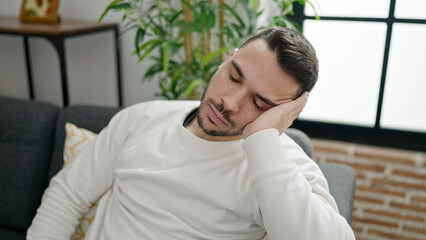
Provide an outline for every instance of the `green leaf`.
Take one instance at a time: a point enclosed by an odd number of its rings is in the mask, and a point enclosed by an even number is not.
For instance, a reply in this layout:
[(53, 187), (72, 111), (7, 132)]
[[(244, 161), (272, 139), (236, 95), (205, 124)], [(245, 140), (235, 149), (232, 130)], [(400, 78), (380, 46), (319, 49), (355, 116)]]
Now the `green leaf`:
[(129, 27), (127, 27), (123, 26), (122, 29), (124, 30), (120, 31), (120, 35), (122, 35), (131, 30), (131, 29), (138, 28), (138, 25), (133, 25)]
[(305, 6), (305, 4), (306, 0), (296, 0), (297, 2), (303, 6)]
[(296, 29), (296, 28), (292, 22), (287, 18), (282, 18), (280, 19), (276, 20), (278, 21), (272, 22), (276, 25), (274, 26), (281, 26), (286, 27), (292, 29)]
[(171, 46), (171, 55), (173, 56), (177, 53), (178, 53), (181, 48), (183, 45), (184, 44), (174, 42), (170, 42)]
[(282, 12), (281, 16), (291, 15), (294, 15), (293, 9), (293, 5), (290, 5), (288, 6), (283, 9), (283, 14)]
[[(153, 39), (146, 42), (139, 48), (139, 51), (142, 51), (149, 46), (153, 44), (155, 44), (163, 41), (163, 39), (161, 38), (156, 38), (158, 39)], [(132, 54), (133, 54), (133, 55), (137, 53), (135, 50)]]
[[(134, 39), (135, 53), (140, 61), (148, 62), (150, 66), (144, 74), (146, 79), (154, 77), (160, 86), (157, 94), (168, 99), (175, 99), (184, 98), (193, 92), (204, 87), (214, 74), (216, 69), (221, 63), (219, 56), (233, 47), (217, 48), (208, 54), (204, 52), (202, 41), (210, 29), (215, 29), (211, 34), (212, 39), (215, 44), (220, 42), (225, 46), (239, 46), (247, 36), (251, 35), (259, 29), (256, 25), (256, 20), (263, 12), (259, 5), (261, 0), (226, 1), (228, 5), (219, 8), (226, 16), (225, 26), (216, 29), (217, 13), (218, 8), (217, 1), (200, 0), (196, 1), (180, 0), (178, 4), (172, 0), (155, 0), (147, 3), (142, 0), (109, 0), (110, 3), (101, 16), (100, 21), (111, 11), (121, 11), (122, 29), (126, 31), (134, 31)], [(278, 3), (281, 11), (276, 18), (270, 17), (270, 24), (279, 25), (287, 24), (291, 27), (298, 26), (293, 20), (285, 17), (293, 14), (293, 4), (309, 5), (313, 8), (311, 0), (271, 0)], [(188, 65), (193, 75), (186, 76), (183, 51), (183, 33), (194, 33), (194, 46), (191, 53), (194, 60)], [(193, 16), (194, 21), (188, 22), (183, 21), (183, 8), (175, 8), (176, 5), (187, 7)], [(137, 7), (141, 3), (145, 4), (142, 10)]]
[(183, 29), (180, 33), (180, 34), (184, 35), (182, 34), (197, 32), (201, 32), (201, 28), (199, 27), (195, 27), (193, 28), (189, 28)]
[(147, 24), (141, 16), (137, 15), (135, 19), (131, 20), (137, 23), (139, 27), (146, 30), (146, 26)]
[(245, 25), (243, 21), (240, 16), (236, 13), (236, 11), (227, 4), (225, 4), (225, 9), (227, 9), (231, 14), (231, 15), (235, 17), (240, 24), (240, 27), (243, 28), (245, 27)]
[(173, 73), (172, 80), (170, 86), (170, 91), (176, 92), (175, 91), (178, 81), (179, 77), (185, 68), (186, 67), (182, 66), (181, 67), (180, 66), (174, 74)]
[(183, 76), (182, 79), (183, 81), (187, 81), (190, 80), (191, 81), (196, 79), (200, 77), (196, 75), (185, 75), (187, 76)]
[(123, 0), (115, 0), (109, 4), (102, 14), (98, 21), (99, 22), (103, 21), (102, 20), (112, 7), (118, 4), (119, 3), (125, 1)]
[(138, 62), (144, 61), (142, 60), (144, 59), (157, 47), (158, 43), (157, 44), (153, 44), (148, 50), (146, 50), (143, 56), (139, 58)]
[(201, 55), (202, 41), (199, 41), (199, 45), (198, 43), (196, 50), (195, 55), (196, 62), (200, 62), (201, 60)]
[(166, 74), (167, 74), (167, 72), (169, 67), (170, 51), (170, 42), (165, 42), (163, 53), (163, 69)]
[(224, 47), (220, 48), (220, 49), (213, 52), (209, 54), (203, 58), (203, 65), (205, 66), (211, 62), (214, 58), (220, 55), (224, 52), (225, 52), (232, 48), (230, 47)]
[(315, 17), (318, 21), (320, 18), (314, 6), (311, 1), (307, 0), (305, 0), (311, 7), (313, 9), (315, 16)]
[(138, 28), (135, 39), (135, 42), (134, 42), (137, 55), (140, 57), (140, 50), (139, 43), (144, 40), (143, 39), (145, 35), (145, 30), (141, 28)]
[(198, 78), (196, 79), (190, 83), (188, 87), (186, 88), (185, 93), (185, 97), (188, 97), (198, 86), (203, 84), (204, 82), (204, 80), (200, 78)]
[(144, 75), (144, 81), (145, 79), (149, 79), (151, 78), (156, 74), (162, 71), (163, 69), (162, 70), (162, 66), (163, 65), (155, 63), (157, 64), (154, 64), (147, 69)]
[(209, 29), (213, 28), (215, 25), (216, 17), (214, 11), (210, 11), (208, 16), (207, 19), (206, 28)]
[(194, 22), (178, 21), (177, 21), (170, 24), (172, 25), (170, 26), (175, 27), (194, 27), (195, 25), (195, 23)]
[(176, 96), (176, 99), (178, 99), (181, 94), (184, 93), (185, 89), (186, 88), (182, 87), (180, 89), (175, 92)]
[(128, 3), (121, 3), (123, 4), (118, 4), (110, 7), (110, 9), (113, 9), (117, 11), (121, 10), (126, 9), (132, 8), (130, 4)]
[(187, 6), (194, 12), (196, 12), (195, 8), (193, 7), (195, 6), (193, 6), (188, 2), (184, 0), (182, 0), (182, 3)]
[(233, 26), (235, 33), (236, 31), (238, 35), (241, 39), (243, 37), (243, 33), (240, 31), (244, 29), (240, 28), (242, 27), (234, 23), (231, 23), (231, 26)]
[(172, 23), (173, 25), (174, 21), (184, 12), (181, 10), (177, 12), (176, 12), (171, 18), (169, 22), (170, 23)]
[(161, 90), (161, 94), (157, 94), (155, 95), (159, 96), (157, 95), (162, 96), (169, 100), (172, 100), (173, 98), (169, 96), (167, 89), (162, 82), (163, 81), (159, 81), (159, 83)]
[(217, 67), (221, 65), (222, 61), (213, 61), (211, 62), (207, 65), (204, 66), (204, 72), (208, 72), (211, 69)]
[(208, 84), (209, 83), (211, 79), (216, 72), (217, 71), (213, 71), (207, 76), (206, 80)]
[(253, 11), (256, 12), (260, 4), (259, 0), (251, 0), (252, 5), (253, 7)]
[(295, 20), (288, 18), (286, 18), (291, 25), (292, 25), (291, 28), (298, 30), (300, 32), (302, 32), (302, 30), (299, 24)]

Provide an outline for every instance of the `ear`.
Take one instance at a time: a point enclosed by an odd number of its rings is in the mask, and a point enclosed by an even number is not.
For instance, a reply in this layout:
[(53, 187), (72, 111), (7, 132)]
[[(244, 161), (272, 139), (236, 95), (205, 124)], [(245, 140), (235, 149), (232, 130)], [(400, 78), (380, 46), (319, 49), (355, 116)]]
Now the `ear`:
[(231, 53), (226, 59), (227, 60), (225, 60), (220, 64), (219, 69), (221, 67), (223, 63), (227, 62), (239, 49), (237, 48), (235, 48)]
[(224, 62), (228, 61), (239, 49), (237, 48), (235, 48), (227, 58)]

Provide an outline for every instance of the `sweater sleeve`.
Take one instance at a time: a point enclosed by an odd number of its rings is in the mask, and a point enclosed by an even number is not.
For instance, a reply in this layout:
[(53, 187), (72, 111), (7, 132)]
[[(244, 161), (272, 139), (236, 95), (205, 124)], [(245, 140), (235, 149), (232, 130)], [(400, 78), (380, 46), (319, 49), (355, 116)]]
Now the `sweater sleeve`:
[(65, 239), (69, 240), (76, 228), (82, 215), (87, 212), (91, 204), (97, 201), (108, 189), (112, 187), (114, 176), (114, 162), (127, 137), (129, 131), (129, 124), (131, 117), (126, 109), (114, 116), (107, 127), (101, 131), (99, 135), (78, 155), (73, 163), (59, 172), (51, 181), (42, 198), (42, 202), (33, 221), (27, 233), (27, 240), (46, 239)]
[(335, 201), (329, 192), (327, 182), (316, 163), (310, 159), (296, 143), (284, 134), (280, 137), (278, 131), (274, 129), (266, 129), (249, 136), (243, 143), (243, 148), (247, 156), (252, 177), (252, 188), (258, 201), (261, 217), (260, 224), (264, 226), (270, 240), (284, 239), (347, 240), (355, 239), (353, 232), (346, 220), (339, 213)]

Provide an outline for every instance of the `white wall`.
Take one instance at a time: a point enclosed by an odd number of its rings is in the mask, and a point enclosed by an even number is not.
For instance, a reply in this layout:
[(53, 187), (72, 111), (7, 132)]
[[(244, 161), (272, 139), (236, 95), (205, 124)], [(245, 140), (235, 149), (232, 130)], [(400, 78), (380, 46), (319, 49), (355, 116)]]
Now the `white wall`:
[[(70, 38), (66, 40), (65, 45), (66, 50), (70, 104), (85, 103), (112, 106), (117, 106), (116, 69), (113, 36), (112, 31)], [(57, 104), (62, 106), (62, 97), (58, 57), (54, 48), (47, 40), (37, 37), (32, 37), (29, 42), (32, 67), (35, 98)], [(29, 99), (22, 37), (0, 34), (0, 95), (25, 99)], [(145, 64), (137, 64), (137, 58), (132, 56), (134, 33), (128, 32), (120, 37), (120, 47), (123, 105), (127, 106), (135, 103), (154, 99), (154, 92), (158, 90), (156, 82), (141, 82)], [(105, 8), (111, 1), (107, 0), (61, 0), (59, 12), (62, 19), (69, 20), (97, 21)], [(6, 16), (19, 17), (21, 1), (11, 0), (2, 0), (0, 4), (0, 16)], [(120, 22), (121, 16), (112, 12), (102, 21), (107, 22)]]

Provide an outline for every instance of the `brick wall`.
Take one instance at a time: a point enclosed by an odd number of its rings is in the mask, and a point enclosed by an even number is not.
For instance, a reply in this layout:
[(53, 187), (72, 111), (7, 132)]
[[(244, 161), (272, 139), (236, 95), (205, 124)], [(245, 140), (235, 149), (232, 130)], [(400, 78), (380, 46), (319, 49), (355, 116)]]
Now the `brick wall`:
[(352, 221), (352, 226), (358, 240), (383, 240), (387, 239), (410, 240), (426, 240), (426, 153), (368, 146), (356, 144), (325, 140), (313, 139), (314, 151), (314, 158), (319, 162), (339, 163), (352, 166), (357, 171), (357, 184)]

